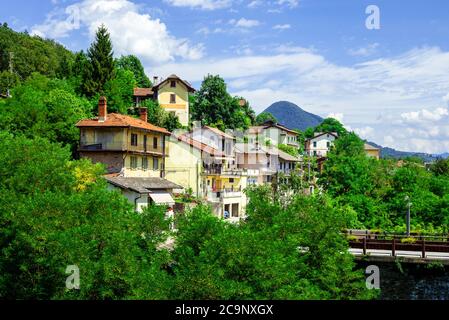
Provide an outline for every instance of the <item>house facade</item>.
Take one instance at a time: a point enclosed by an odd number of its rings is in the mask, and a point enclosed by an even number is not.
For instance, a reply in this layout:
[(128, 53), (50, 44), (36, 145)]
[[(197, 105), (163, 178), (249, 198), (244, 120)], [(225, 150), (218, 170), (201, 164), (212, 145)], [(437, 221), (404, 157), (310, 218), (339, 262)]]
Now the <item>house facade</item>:
[(259, 126), (253, 126), (248, 129), (246, 134), (248, 143), (253, 144), (257, 143), (265, 145), (269, 141), (271, 145), (276, 145), (282, 144), (294, 147), (299, 149), (299, 134), (295, 131), (288, 128), (272, 121), (266, 121), (263, 125)]
[[(194, 195), (208, 203), (212, 208), (215, 215), (233, 221), (237, 221), (244, 217), (246, 205), (246, 197), (243, 191), (247, 185), (247, 175), (243, 170), (239, 170), (235, 164), (235, 158), (232, 153), (228, 154), (221, 149), (226, 149), (227, 144), (224, 132), (212, 130), (204, 127), (199, 130), (171, 137), (169, 143), (169, 155), (167, 158), (166, 166), (167, 178), (172, 181), (184, 187), (184, 189), (191, 189)], [(202, 140), (199, 132), (206, 133)], [(193, 139), (194, 135), (199, 140)]]
[(172, 75), (153, 86), (154, 97), (165, 110), (178, 116), (180, 123), (184, 126), (188, 126), (189, 122), (189, 94), (195, 92), (195, 89), (186, 81), (175, 75)]
[(147, 99), (152, 99), (157, 100), (163, 109), (168, 112), (178, 116), (181, 125), (188, 126), (189, 122), (189, 111), (190, 107), (189, 102), (189, 95), (196, 90), (186, 81), (173, 74), (166, 78), (159, 81), (158, 77), (154, 77), (152, 88), (134, 88), (134, 105), (137, 107)]
[(106, 177), (112, 188), (120, 188), (128, 199), (134, 198), (133, 202), (139, 212), (143, 205), (154, 203), (172, 205), (174, 201), (171, 196), (173, 189), (182, 187), (164, 179), (165, 173), (166, 144), (165, 140), (170, 134), (166, 129), (155, 126), (147, 122), (147, 111), (144, 107), (140, 109), (140, 119), (115, 113), (108, 114), (106, 98), (101, 96), (98, 107), (98, 118), (80, 120), (76, 125), (80, 130), (79, 155), (83, 158), (88, 158), (94, 163), (104, 163), (108, 174)]
[(235, 147), (237, 165), (238, 167), (247, 171), (248, 179), (248, 185), (257, 185), (270, 184), (275, 176), (280, 173), (287, 176), (295, 172), (299, 163), (301, 162), (301, 158), (292, 156), (275, 147), (269, 146), (263, 146), (256, 144), (242, 143), (238, 143)]
[(313, 138), (307, 139), (305, 145), (305, 151), (307, 155), (317, 157), (326, 157), (331, 148), (334, 144), (335, 140), (339, 137), (337, 133), (329, 132), (316, 132)]
[(365, 154), (366, 152), (367, 156), (372, 157), (378, 160), (380, 159), (380, 149), (370, 144), (366, 143), (364, 145)]

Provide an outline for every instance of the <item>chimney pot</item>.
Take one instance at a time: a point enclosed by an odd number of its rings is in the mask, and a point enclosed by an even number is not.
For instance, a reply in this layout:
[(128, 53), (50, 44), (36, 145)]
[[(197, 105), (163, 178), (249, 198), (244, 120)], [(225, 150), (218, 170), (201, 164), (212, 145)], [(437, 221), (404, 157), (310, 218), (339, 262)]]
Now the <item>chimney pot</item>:
[(140, 115), (140, 119), (145, 122), (149, 121), (148, 120), (148, 113), (147, 108), (143, 108), (143, 107), (139, 109)]
[(98, 107), (98, 112), (99, 118), (98, 116), (99, 122), (103, 122), (106, 121), (107, 117), (107, 101), (106, 97), (102, 96), (101, 96), (99, 100)]
[(154, 76), (153, 79), (153, 84), (154, 86), (158, 84), (158, 76)]

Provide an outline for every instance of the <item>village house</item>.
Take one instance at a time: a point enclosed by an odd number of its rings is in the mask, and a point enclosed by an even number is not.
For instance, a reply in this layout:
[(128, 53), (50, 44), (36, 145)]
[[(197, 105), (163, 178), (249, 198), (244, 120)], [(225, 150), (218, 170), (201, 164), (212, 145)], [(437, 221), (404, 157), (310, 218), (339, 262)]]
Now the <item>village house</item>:
[(306, 139), (305, 146), (305, 152), (308, 156), (321, 157), (326, 157), (328, 153), (333, 145), (335, 140), (338, 138), (338, 134), (334, 132), (316, 132), (313, 138)]
[(288, 176), (296, 170), (297, 164), (301, 161), (300, 157), (295, 157), (281, 150), (272, 146), (261, 146), (260, 144), (238, 143), (235, 146), (236, 159), (238, 168), (246, 170), (248, 175), (248, 185), (261, 185), (271, 183), (273, 178), (276, 174), (281, 173)]
[(247, 177), (245, 172), (236, 166), (232, 147), (233, 137), (217, 129), (204, 126), (197, 128), (190, 132), (170, 137), (169, 145), (170, 154), (167, 158), (167, 178), (182, 186), (186, 189), (191, 189), (194, 195), (208, 203), (216, 216), (234, 221), (244, 218), (246, 204), (246, 197), (243, 191), (247, 185)]
[(173, 206), (174, 202), (172, 195), (173, 189), (182, 189), (182, 187), (165, 179), (166, 137), (171, 134), (166, 129), (155, 126), (147, 122), (147, 108), (140, 108), (140, 119), (116, 113), (108, 114), (106, 97), (100, 97), (98, 107), (98, 118), (80, 120), (76, 125), (80, 130), (79, 153), (81, 157), (89, 159), (94, 163), (103, 163), (106, 167), (108, 173), (105, 177), (111, 187), (120, 189), (127, 198), (134, 204), (137, 211), (141, 211), (143, 207), (152, 203)]
[(365, 143), (364, 145), (364, 149), (366, 153), (369, 157), (372, 157), (378, 160), (380, 159), (380, 149), (368, 143)]
[(261, 144), (265, 144), (269, 141), (270, 144), (276, 146), (282, 144), (294, 147), (299, 149), (299, 134), (295, 131), (288, 128), (280, 124), (276, 123), (272, 121), (266, 121), (263, 125), (259, 126), (253, 126), (248, 129), (246, 133), (247, 141), (248, 143), (253, 144), (257, 143)]
[(194, 93), (195, 91), (191, 84), (175, 75), (170, 75), (168, 78), (159, 80), (159, 77), (154, 77), (152, 88), (134, 88), (134, 103), (137, 108), (146, 100), (151, 99), (157, 100), (163, 109), (179, 117), (180, 124), (187, 127), (189, 123), (189, 94)]

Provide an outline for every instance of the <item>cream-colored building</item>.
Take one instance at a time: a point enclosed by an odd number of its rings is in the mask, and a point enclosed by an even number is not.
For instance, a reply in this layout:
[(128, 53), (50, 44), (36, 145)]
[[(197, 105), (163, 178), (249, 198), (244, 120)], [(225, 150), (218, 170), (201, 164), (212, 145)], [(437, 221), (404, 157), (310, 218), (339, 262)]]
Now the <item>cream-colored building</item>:
[(380, 159), (380, 149), (370, 144), (366, 143), (364, 145), (365, 154), (366, 152), (367, 156), (372, 157), (378, 160)]
[(247, 130), (246, 135), (249, 144), (254, 144), (258, 143), (264, 145), (269, 141), (271, 145), (277, 146), (281, 144), (287, 145), (292, 147), (299, 148), (299, 134), (295, 131), (288, 128), (280, 124), (276, 123), (272, 121), (268, 121), (260, 126), (255, 126), (251, 127)]
[(306, 140), (305, 150), (307, 155), (311, 156), (320, 157), (326, 157), (331, 148), (334, 144), (334, 142), (338, 137), (338, 133), (328, 132), (318, 132), (314, 134), (314, 137)]
[[(235, 164), (235, 157), (232, 155), (228, 155), (223, 151), (191, 137), (191, 133), (170, 137), (168, 146), (169, 150), (169, 155), (166, 159), (166, 178), (182, 186), (185, 190), (190, 189), (193, 191), (193, 195), (206, 202), (212, 207), (214, 213), (218, 216), (233, 221), (237, 221), (245, 216), (245, 212), (247, 199), (243, 191), (247, 186), (247, 175), (245, 171), (237, 168)], [(217, 135), (217, 140), (224, 134), (220, 131)], [(210, 141), (208, 138), (203, 141)]]
[(101, 97), (99, 103), (98, 118), (80, 120), (76, 125), (80, 130), (80, 139), (79, 152), (81, 157), (90, 159), (94, 163), (103, 163), (108, 173), (105, 177), (112, 188), (119, 188), (126, 197), (134, 204), (137, 211), (141, 211), (143, 206), (147, 206), (152, 203), (174, 206), (174, 201), (171, 195), (173, 189), (183, 188), (165, 179), (166, 137), (171, 134), (165, 129), (155, 126), (147, 122), (147, 111), (144, 107), (140, 109), (141, 114), (139, 119), (125, 115), (114, 113), (108, 114), (106, 98)]

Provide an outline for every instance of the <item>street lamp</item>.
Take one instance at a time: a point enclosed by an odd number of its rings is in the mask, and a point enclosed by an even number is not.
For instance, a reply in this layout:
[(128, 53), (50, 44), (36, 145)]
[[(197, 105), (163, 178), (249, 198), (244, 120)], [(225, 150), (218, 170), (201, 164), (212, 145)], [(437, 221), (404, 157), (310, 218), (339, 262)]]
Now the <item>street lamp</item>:
[(410, 236), (410, 209), (412, 205), (411, 201), (410, 203), (410, 198), (411, 197), (407, 196), (405, 197), (405, 201), (407, 201), (407, 206), (406, 223), (406, 232), (407, 236)]

